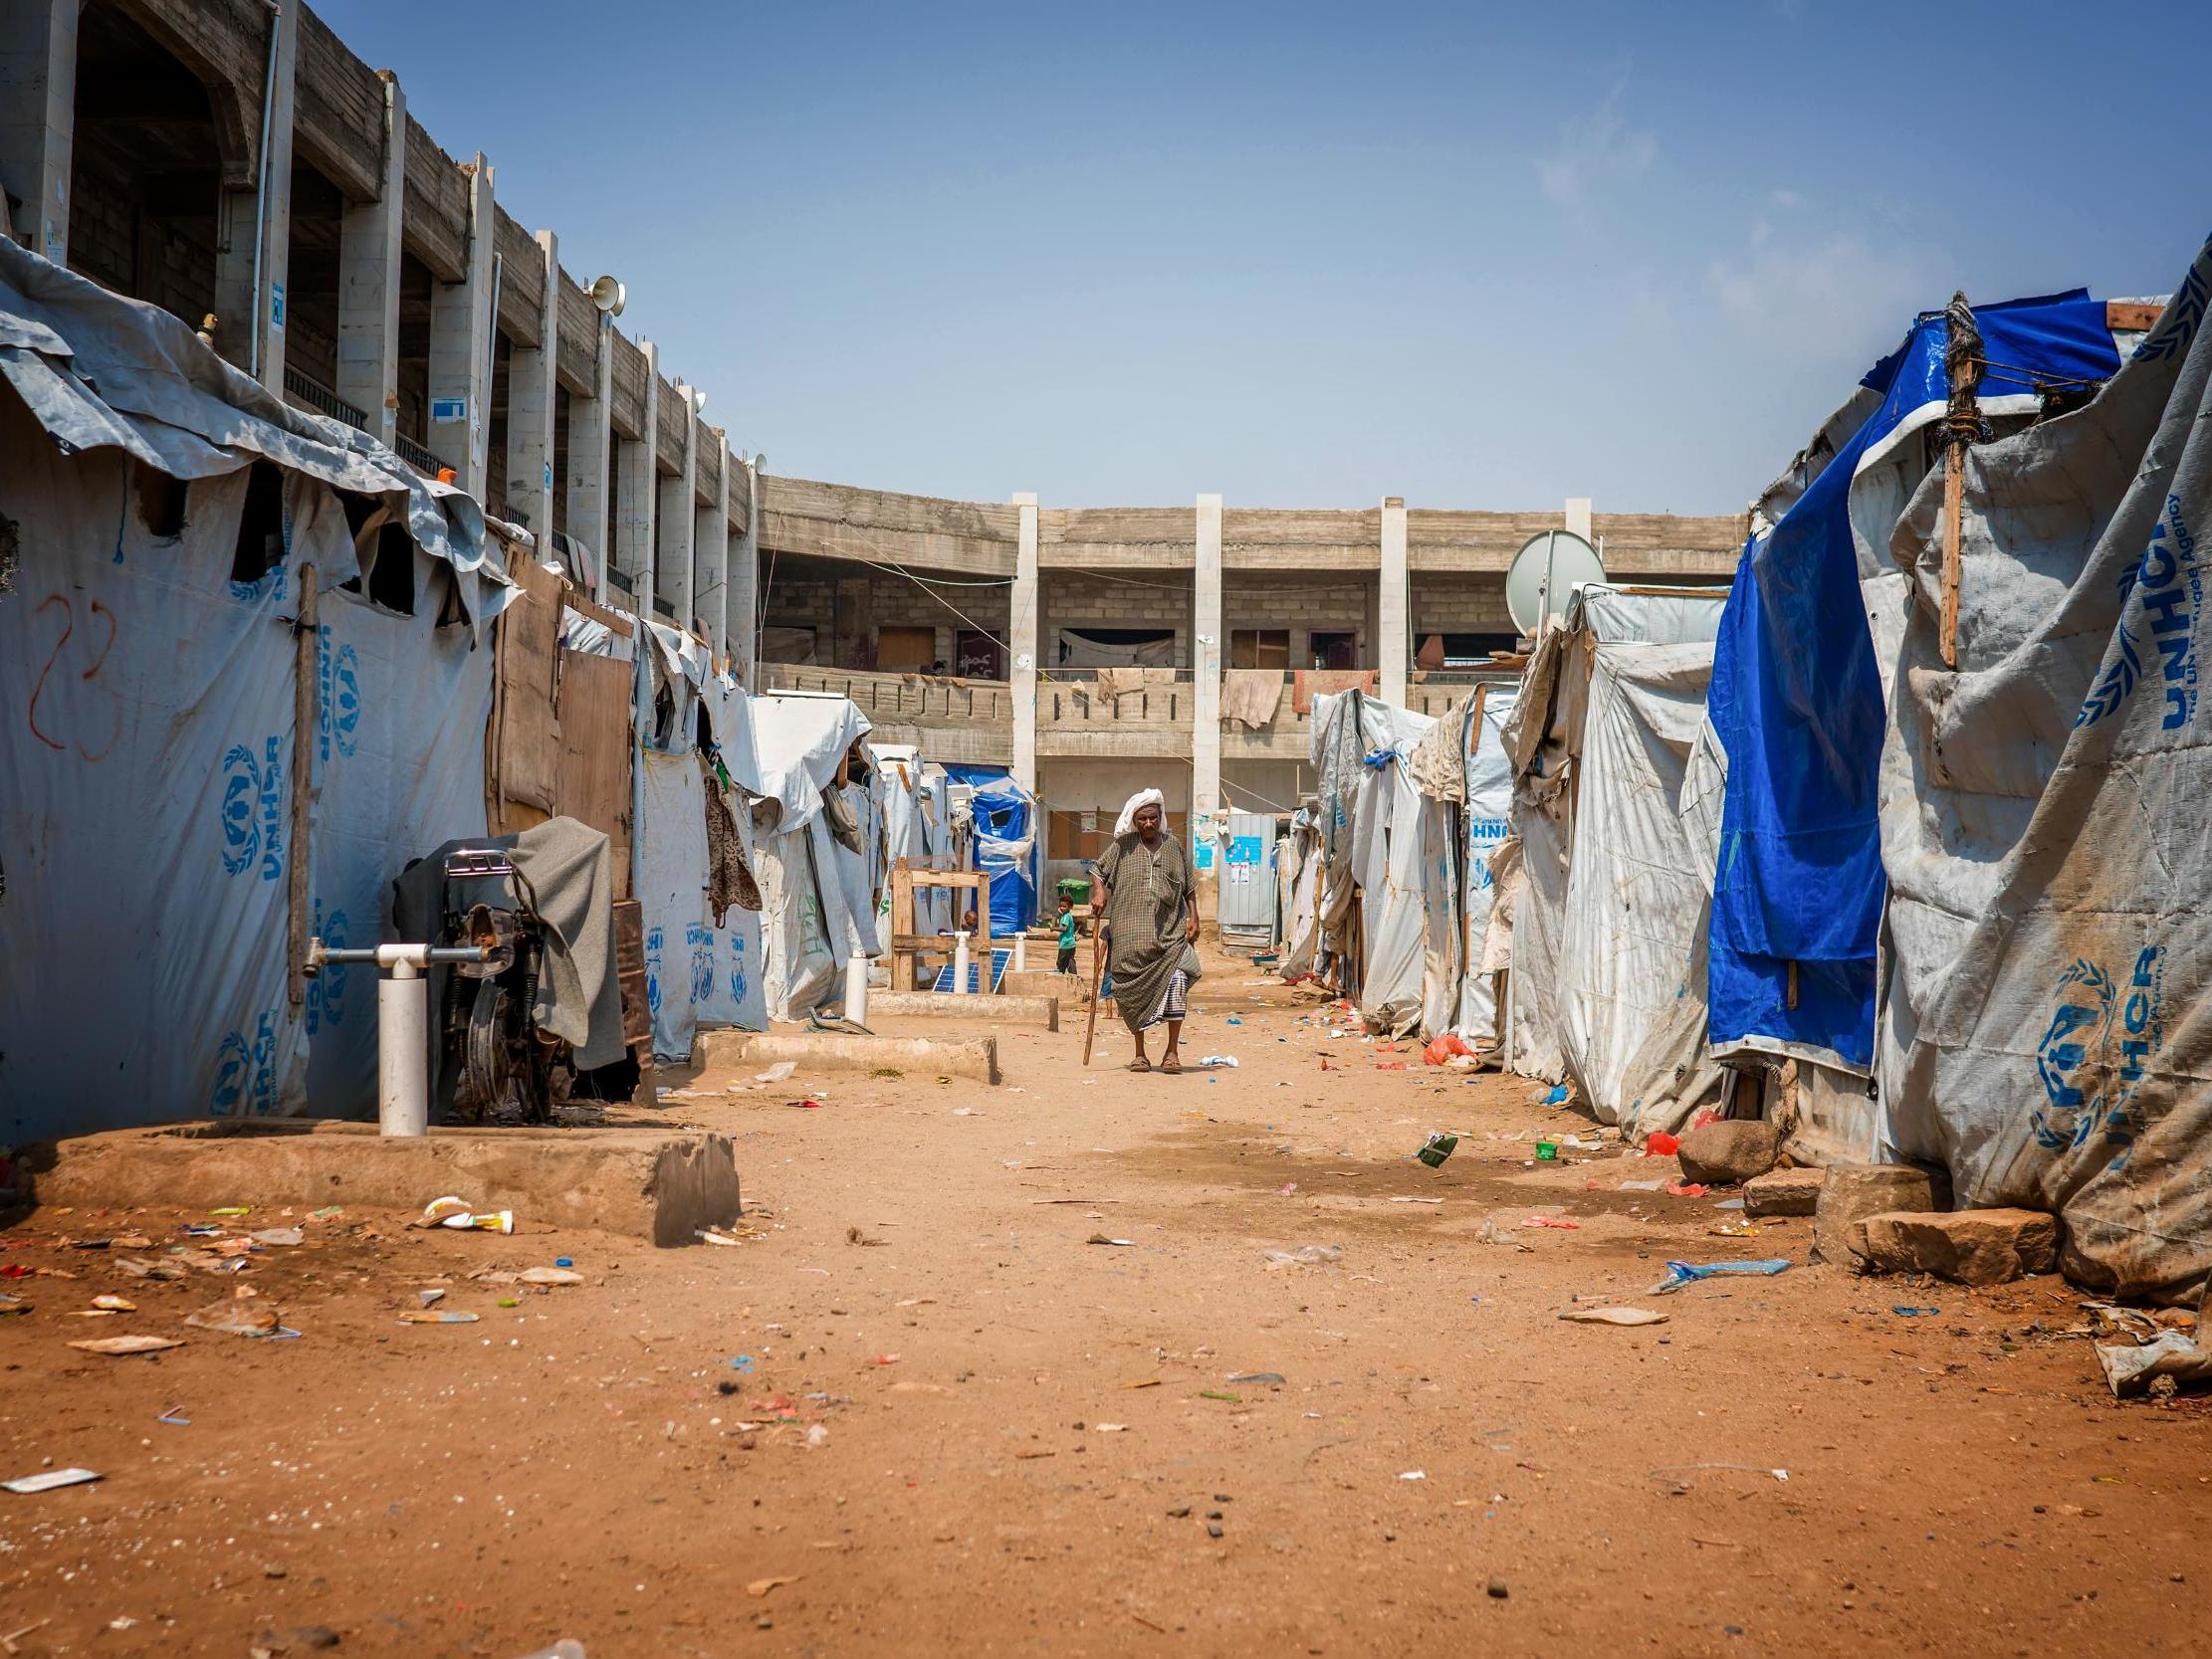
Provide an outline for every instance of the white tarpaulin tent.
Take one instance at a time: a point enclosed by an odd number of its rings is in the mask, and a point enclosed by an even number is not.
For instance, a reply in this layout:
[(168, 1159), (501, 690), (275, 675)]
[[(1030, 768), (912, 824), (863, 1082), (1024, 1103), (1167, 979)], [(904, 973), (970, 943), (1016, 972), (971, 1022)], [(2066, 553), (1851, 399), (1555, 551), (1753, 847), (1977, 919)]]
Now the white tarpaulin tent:
[(708, 819), (710, 790), (730, 814), (748, 865), (758, 869), (757, 840), (750, 803), (759, 791), (760, 771), (753, 731), (754, 701), (728, 674), (717, 672), (703, 641), (656, 621), (647, 623), (655, 719), (636, 755), (637, 892), (642, 914), (647, 988), (656, 1058), (687, 1059), (701, 1025), (766, 1029), (762, 915), (733, 905), (717, 923), (709, 889), (713, 872)]
[[(903, 857), (919, 868), (931, 867), (927, 861), (950, 859), (954, 849), (949, 777), (941, 767), (926, 763), (912, 745), (871, 745), (883, 780), (883, 856), (886, 870)], [(923, 886), (914, 891), (917, 932), (930, 933), (951, 930), (956, 920), (953, 889)], [(879, 927), (888, 930), (888, 883), (878, 907)]]
[(1497, 1037), (1493, 972), (1481, 964), (1494, 892), (1491, 857), (1509, 834), (1511, 770), (1502, 735), (1518, 692), (1513, 685), (1498, 683), (1479, 686), (1438, 722), (1415, 752), (1412, 768), (1430, 815), (1424, 841), (1431, 856), (1425, 899), (1424, 1036), (1451, 1033), (1486, 1045)]
[[(1500, 734), (1514, 776), (1510, 839), (1499, 857), (1519, 869), (1511, 919), (1505, 1062), (1515, 1072), (1553, 1082), (1572, 1075), (1600, 1120), (1650, 1130), (1680, 1122), (1712, 1076), (1681, 1057), (1678, 999), (1702, 1014), (1701, 946), (1712, 847), (1696, 843), (1681, 817), (1689, 752), (1702, 723), (1704, 690), (1726, 592), (1586, 583), (1571, 596), (1566, 617), (1540, 641)], [(1659, 1050), (1637, 1057), (1656, 1038)]]
[(869, 957), (880, 953), (875, 914), (882, 831), (873, 773), (868, 784), (836, 782), (849, 749), (871, 728), (867, 718), (846, 698), (772, 693), (751, 701), (755, 749), (760, 765), (760, 799), (755, 808), (757, 867), (764, 898), (763, 974), (769, 1016), (802, 1021), (842, 992), (842, 966), (856, 951)]
[[(379, 941), (396, 866), (453, 836), (484, 833), (484, 739), (493, 665), (475, 637), (512, 591), (487, 556), (481, 513), (467, 498), (431, 486), (351, 428), (290, 408), (224, 362), (174, 316), (103, 290), (0, 239), (0, 511), (16, 543), (15, 592), (0, 604), (0, 840), (7, 862), (0, 926), (0, 1133), (9, 1141), (178, 1118), (299, 1113), (318, 1081), (332, 1111), (359, 1105), (373, 1077), (374, 990), (366, 971), (329, 975), (292, 1003), (288, 954), (293, 863), (307, 857), (309, 924), (356, 944)], [(415, 543), (384, 551), (372, 592), (412, 598), (411, 612), (338, 589), (377, 557), (376, 513), (403, 524)], [(302, 568), (313, 563), (320, 604), (318, 635), (305, 655), (296, 634)], [(293, 774), (304, 751), (313, 787), (302, 849)], [(315, 728), (297, 745), (296, 696), (303, 671)]]
[(1397, 1034), (1417, 1027), (1423, 1018), (1427, 888), (1437, 830), (1409, 766), (1410, 755), (1434, 721), (1351, 692), (1315, 698), (1311, 743), (1318, 773), (1322, 838), (1323, 925), (1331, 951), (1348, 949), (1350, 910), (1356, 892), (1360, 910), (1359, 1002), (1366, 1023)]
[(1916, 489), (1889, 544), (1910, 592), (1881, 762), (1880, 845), (1887, 882), (1877, 1050), (1886, 1152), (1944, 1164), (1960, 1204), (2032, 1206), (2060, 1216), (2068, 1274), (2123, 1296), (2188, 1296), (2212, 1269), (2212, 1032), (2202, 1017), (2212, 940), (2204, 888), (2212, 847), (2212, 754), (2198, 693), (2205, 609), (2205, 539), (2212, 530), (2212, 340), (2200, 330), (2212, 290), (2212, 245), (2206, 246), (2142, 345), (2087, 407), (1967, 451), (1955, 672), (1938, 655), (1943, 535), (1939, 470)]

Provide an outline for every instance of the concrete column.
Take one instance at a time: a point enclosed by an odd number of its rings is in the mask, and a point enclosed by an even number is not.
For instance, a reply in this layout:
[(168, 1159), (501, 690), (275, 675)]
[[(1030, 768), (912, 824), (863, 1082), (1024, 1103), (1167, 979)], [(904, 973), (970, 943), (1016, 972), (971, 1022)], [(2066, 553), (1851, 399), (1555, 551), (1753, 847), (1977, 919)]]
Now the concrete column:
[(379, 197), (372, 202), (346, 205), (340, 223), (339, 288), (334, 391), (367, 415), (365, 431), (389, 447), (396, 435), (399, 314), (406, 119), (404, 95), (394, 76), (381, 73), (384, 101), (382, 168)]
[(1567, 498), (1564, 504), (1564, 528), (1594, 545), (1592, 500), (1588, 498)]
[(759, 549), (763, 480), (756, 461), (749, 457), (743, 467), (747, 490), (742, 535), (735, 538), (726, 599), (726, 611), (734, 655), (740, 659), (739, 679), (749, 692), (759, 690)]
[(727, 575), (730, 554), (729, 512), (732, 460), (728, 454), (725, 433), (710, 427), (706, 432), (712, 449), (720, 452), (717, 475), (721, 482), (709, 503), (697, 507), (694, 515), (693, 551), (696, 591), (693, 610), (713, 655), (727, 656), (730, 652), (726, 612)]
[[(556, 239), (552, 231), (539, 231), (536, 238), (541, 253), (544, 276), (544, 298), (539, 320), (540, 341), (536, 347), (516, 347), (511, 354), (507, 419), (506, 494), (511, 514), (522, 518), (538, 538), (542, 553), (550, 553), (553, 499), (558, 282)], [(503, 283), (515, 275), (503, 272)]]
[(258, 187), (220, 192), (215, 305), (218, 348), (233, 364), (250, 369), (265, 387), (282, 394), (290, 233), (290, 205), (299, 7), (292, 3), (271, 14), (268, 27), (274, 31), (273, 71), (267, 89), (267, 143), (257, 154)]
[(1013, 714), (1012, 770), (1017, 785), (1034, 794), (1037, 780), (1036, 740), (1039, 640), (1038, 579), (1038, 498), (1034, 492), (1020, 492), (1010, 497), (1019, 517), (1016, 563), (1009, 608), (1010, 696)]
[(657, 592), (670, 604), (676, 628), (688, 632), (692, 624), (695, 586), (693, 565), (698, 422), (692, 400), (692, 388), (679, 381), (675, 391), (682, 402), (685, 433), (680, 472), (674, 478), (660, 477), (655, 468), (658, 496)]
[(1404, 708), (1407, 696), (1409, 645), (1409, 578), (1407, 510), (1402, 497), (1384, 497), (1381, 506), (1380, 572), (1377, 607), (1379, 692), (1383, 702)]
[(595, 322), (595, 394), (589, 397), (570, 396), (566, 488), (567, 535), (584, 547), (592, 574), (593, 593), (603, 601), (606, 597), (605, 576), (612, 548), (607, 518), (611, 397), (610, 319), (601, 314)]
[(430, 411), (427, 446), (454, 470), (459, 487), (482, 500), (487, 480), (488, 408), (492, 378), (492, 333), (494, 325), (493, 262), (495, 235), (493, 170), (480, 151), (469, 170), (470, 226), (464, 279), (458, 283), (433, 282), (427, 371)]
[(618, 439), (616, 463), (620, 473), (620, 518), (612, 527), (615, 566), (632, 578), (638, 616), (651, 618), (655, 576), (654, 539), (658, 485), (654, 456), (658, 390), (657, 347), (650, 341), (640, 342), (646, 362), (645, 386), (640, 437)]
[(1217, 494), (1197, 497), (1194, 621), (1192, 655), (1194, 690), (1192, 836), (1200, 836), (1203, 824), (1221, 804), (1220, 669), (1222, 658), (1221, 562), (1222, 558), (1222, 497)]
[(12, 0), (0, 10), (0, 184), (22, 204), (12, 210), (10, 228), (17, 241), (59, 266), (67, 263), (80, 0)]

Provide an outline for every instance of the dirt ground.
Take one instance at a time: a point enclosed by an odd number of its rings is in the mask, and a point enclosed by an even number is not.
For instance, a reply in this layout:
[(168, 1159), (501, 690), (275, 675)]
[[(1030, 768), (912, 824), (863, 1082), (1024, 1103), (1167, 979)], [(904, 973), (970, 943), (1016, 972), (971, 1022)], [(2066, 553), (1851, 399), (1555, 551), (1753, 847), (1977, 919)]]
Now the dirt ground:
[[(244, 1273), (131, 1280), (113, 1258), (158, 1259), (200, 1215), (38, 1211), (0, 1237), (0, 1260), (44, 1272), (10, 1285), (34, 1310), (0, 1322), (0, 1478), (81, 1464), (104, 1481), (0, 1501), (0, 1637), (22, 1656), (305, 1653), (327, 1630), (340, 1654), (516, 1658), (565, 1635), (595, 1658), (925, 1653), (2082, 1654), (2203, 1651), (2196, 1558), (2212, 1510), (2204, 1407), (2110, 1402), (2067, 1287), (2053, 1279), (1981, 1293), (1807, 1267), (1808, 1219), (1722, 1237), (1741, 1211), (1620, 1184), (1677, 1175), (1672, 1161), (1605, 1151), (1534, 1162), (1536, 1134), (1596, 1136), (1526, 1081), (1424, 1068), (1419, 1053), (1326, 1036), (1314, 1002), (1229, 961), (1197, 987), (1188, 1054), (1233, 1053), (1239, 1069), (1131, 1077), (1118, 1024), (1084, 1073), (1079, 1018), (1058, 1034), (1000, 1029), (1004, 1086), (824, 1071), (770, 1088), (708, 1075), (656, 1115), (735, 1136), (749, 1213), (742, 1246), (667, 1251), (596, 1234), (421, 1232), (367, 1211), (316, 1218), (258, 1206), (224, 1228), (304, 1225), (307, 1243), (253, 1254)], [(181, 1323), (244, 1282), (299, 1338), (254, 1341)], [(1667, 1261), (1789, 1257), (1789, 1271), (1648, 1296)], [(184, 1339), (153, 1357), (95, 1357), (66, 1343), (127, 1333)], [(562, 1259), (586, 1282), (552, 1290), (468, 1277)], [(1611, 1303), (1667, 1314), (1636, 1330), (1562, 1322), (1562, 1311)], [(424, 1288), (477, 1324), (403, 1325)], [(1438, 1170), (1409, 1155), (1434, 1129), (1465, 1136)], [(76, 1319), (103, 1292), (135, 1301), (137, 1313)], [(1270, 1261), (1308, 1244), (1342, 1252), (1325, 1263)], [(947, 1022), (881, 1022), (901, 1034), (958, 1034)], [(152, 1246), (63, 1244), (135, 1232)]]

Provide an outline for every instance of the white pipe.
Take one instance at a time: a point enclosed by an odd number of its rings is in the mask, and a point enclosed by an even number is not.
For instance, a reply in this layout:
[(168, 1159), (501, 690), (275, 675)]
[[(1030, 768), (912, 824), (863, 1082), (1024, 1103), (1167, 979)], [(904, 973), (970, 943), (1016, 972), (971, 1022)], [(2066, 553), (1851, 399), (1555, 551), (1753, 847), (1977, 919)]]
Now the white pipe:
[(856, 953), (847, 959), (843, 1013), (846, 1019), (854, 1023), (866, 1025), (868, 1014), (869, 973), (872, 965), (869, 957)]
[(970, 933), (964, 931), (955, 933), (954, 975), (953, 990), (955, 994), (969, 994), (970, 955), (969, 944)]
[(378, 1114), (380, 1134), (391, 1137), (424, 1137), (428, 1129), (427, 982), (422, 976), (420, 959), (428, 946), (384, 946), (378, 949), (379, 965), (391, 969), (378, 983)]
[(1013, 948), (1012, 968), (1016, 971), (1026, 971), (1025, 955), (1027, 936), (1025, 932), (1015, 933)]

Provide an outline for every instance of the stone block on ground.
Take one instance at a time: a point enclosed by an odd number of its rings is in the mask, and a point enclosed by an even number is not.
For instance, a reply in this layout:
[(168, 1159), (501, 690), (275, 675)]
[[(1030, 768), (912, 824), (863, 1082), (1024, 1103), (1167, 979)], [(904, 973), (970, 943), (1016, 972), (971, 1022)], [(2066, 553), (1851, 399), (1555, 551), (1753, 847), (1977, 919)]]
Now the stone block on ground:
[(2013, 1207), (1949, 1212), (1884, 1212), (1866, 1217), (1854, 1225), (1866, 1271), (1878, 1273), (1924, 1273), (1969, 1286), (1988, 1286), (2056, 1270), (2059, 1240), (2057, 1218), (2047, 1213)]
[(1779, 1127), (1763, 1120), (1717, 1122), (1690, 1130), (1681, 1137), (1677, 1155), (1685, 1180), (1715, 1185), (1741, 1184), (1772, 1169), (1780, 1154), (1781, 1137)]
[(1832, 1163), (1825, 1167), (1816, 1206), (1811, 1261), (1828, 1261), (1862, 1271), (1854, 1225), (1874, 1214), (1895, 1211), (1929, 1211), (1938, 1207), (1934, 1179), (1927, 1170), (1912, 1165), (1894, 1164)]
[(1816, 1168), (1773, 1169), (1744, 1183), (1745, 1211), (1747, 1218), (1811, 1216), (1816, 1212), (1817, 1201), (1825, 1179), (1824, 1171)]

